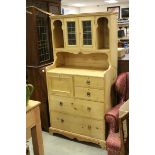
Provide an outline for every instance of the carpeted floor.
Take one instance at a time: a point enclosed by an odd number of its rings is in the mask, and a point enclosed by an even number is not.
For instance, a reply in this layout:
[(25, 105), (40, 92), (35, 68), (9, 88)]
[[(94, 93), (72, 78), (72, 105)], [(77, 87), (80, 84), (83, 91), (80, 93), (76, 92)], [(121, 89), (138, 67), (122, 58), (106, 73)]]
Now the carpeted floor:
[[(58, 135), (54, 134), (54, 136), (48, 133), (44, 132), (42, 132), (43, 137), (44, 149), (44, 155), (107, 155), (107, 151), (102, 149), (97, 145), (91, 143), (79, 142), (76, 140), (71, 140), (65, 137)], [(31, 139), (29, 139), (29, 144), (28, 142), (30, 149), (30, 155), (34, 155), (33, 152), (33, 148)]]

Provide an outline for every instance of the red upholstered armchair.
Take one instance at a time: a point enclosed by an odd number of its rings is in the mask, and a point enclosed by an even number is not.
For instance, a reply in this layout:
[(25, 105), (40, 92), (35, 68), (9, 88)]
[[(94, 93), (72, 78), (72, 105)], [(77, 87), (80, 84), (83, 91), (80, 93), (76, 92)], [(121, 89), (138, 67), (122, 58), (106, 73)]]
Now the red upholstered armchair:
[[(130, 152), (128, 150), (128, 140), (129, 142), (128, 136), (126, 140), (127, 141), (122, 140), (122, 136), (120, 136), (120, 127), (123, 127), (119, 125), (121, 121), (127, 118), (129, 121), (129, 114), (125, 117), (120, 119), (119, 116), (119, 109), (122, 105), (123, 103), (129, 99), (129, 73), (127, 72), (123, 73), (121, 73), (117, 78), (115, 84), (115, 90), (117, 94), (117, 104), (109, 111), (105, 114), (105, 119), (109, 126), (109, 131), (108, 136), (106, 140), (106, 146), (108, 153), (108, 155), (126, 155), (125, 151), (126, 149), (126, 152)], [(129, 122), (128, 120), (127, 122)], [(123, 152), (122, 150), (123, 148)]]

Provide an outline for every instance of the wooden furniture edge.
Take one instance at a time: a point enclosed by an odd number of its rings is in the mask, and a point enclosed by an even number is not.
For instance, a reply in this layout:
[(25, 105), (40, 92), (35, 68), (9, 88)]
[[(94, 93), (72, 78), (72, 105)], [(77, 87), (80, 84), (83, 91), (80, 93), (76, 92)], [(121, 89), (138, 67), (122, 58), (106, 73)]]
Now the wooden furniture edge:
[(29, 100), (28, 105), (26, 108), (26, 113), (37, 107), (40, 103), (41, 104), (39, 101)]
[(120, 107), (119, 112), (119, 118), (121, 118), (125, 117), (125, 115), (129, 114), (129, 99)]
[(76, 17), (84, 17), (93, 15), (94, 16), (98, 16), (102, 15), (106, 16), (118, 14), (114, 12), (94, 12), (92, 13), (85, 13), (75, 14), (61, 15), (51, 15), (50, 18), (52, 19), (56, 19), (61, 17), (62, 18)]
[(65, 136), (71, 139), (77, 139), (78, 141), (82, 141), (96, 143), (94, 144), (100, 145), (101, 148), (104, 149), (106, 148), (105, 143), (105, 141), (103, 140), (98, 139), (90, 137), (83, 135), (79, 135), (81, 134), (74, 133), (67, 131), (66, 131), (59, 129), (51, 127), (49, 129), (49, 133), (52, 134), (57, 133)]

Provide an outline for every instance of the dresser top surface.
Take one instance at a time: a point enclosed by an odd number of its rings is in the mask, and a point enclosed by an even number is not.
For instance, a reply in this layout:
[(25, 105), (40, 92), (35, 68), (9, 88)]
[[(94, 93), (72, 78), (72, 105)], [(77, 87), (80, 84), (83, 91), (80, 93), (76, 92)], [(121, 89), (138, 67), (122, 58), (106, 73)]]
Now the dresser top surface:
[(52, 19), (63, 18), (68, 18), (73, 17), (71, 18), (80, 17), (94, 16), (104, 16), (117, 15), (117, 13), (111, 12), (95, 12), (93, 13), (86, 13), (74, 14), (60, 15), (52, 15), (51, 17)]
[(49, 73), (54, 73), (61, 74), (76, 75), (85, 76), (100, 77), (104, 77), (104, 75), (106, 71), (107, 70), (103, 70), (89, 69), (75, 68), (61, 67), (56, 67), (58, 68), (51, 69), (48, 71), (46, 72)]

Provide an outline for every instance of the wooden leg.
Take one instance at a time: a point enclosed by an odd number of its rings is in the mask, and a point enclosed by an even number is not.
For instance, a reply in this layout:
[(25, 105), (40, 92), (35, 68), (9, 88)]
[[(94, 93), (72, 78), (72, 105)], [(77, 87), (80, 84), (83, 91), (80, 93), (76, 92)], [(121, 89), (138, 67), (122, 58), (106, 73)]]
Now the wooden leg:
[(41, 126), (39, 124), (35, 126), (31, 129), (32, 135), (32, 139), (33, 145), (34, 155), (43, 155), (44, 154), (43, 145), (42, 134), (41, 130)]
[(43, 142), (42, 137), (42, 133), (40, 119), (40, 115), (39, 115), (40, 113), (38, 109), (36, 112), (37, 116), (36, 114), (36, 124), (35, 126), (31, 128), (31, 132), (33, 145), (34, 155), (44, 155)]

